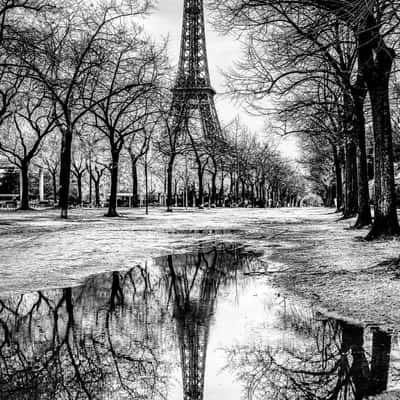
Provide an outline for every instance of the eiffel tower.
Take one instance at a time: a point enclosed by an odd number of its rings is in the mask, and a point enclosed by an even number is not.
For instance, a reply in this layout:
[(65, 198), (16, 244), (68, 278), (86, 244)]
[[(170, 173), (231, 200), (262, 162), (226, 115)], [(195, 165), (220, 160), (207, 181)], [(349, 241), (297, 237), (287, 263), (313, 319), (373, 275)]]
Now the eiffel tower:
[[(214, 102), (215, 90), (211, 87), (207, 56), (204, 16), (203, 0), (184, 0), (183, 23), (179, 63), (178, 72), (174, 87), (172, 90), (173, 96), (171, 109), (175, 116), (184, 116), (185, 120), (183, 123), (185, 130), (188, 126), (188, 119), (193, 116), (194, 111), (198, 112), (200, 118), (203, 135), (205, 139), (214, 140), (220, 136), (221, 129)], [(181, 126), (181, 121), (175, 123)]]

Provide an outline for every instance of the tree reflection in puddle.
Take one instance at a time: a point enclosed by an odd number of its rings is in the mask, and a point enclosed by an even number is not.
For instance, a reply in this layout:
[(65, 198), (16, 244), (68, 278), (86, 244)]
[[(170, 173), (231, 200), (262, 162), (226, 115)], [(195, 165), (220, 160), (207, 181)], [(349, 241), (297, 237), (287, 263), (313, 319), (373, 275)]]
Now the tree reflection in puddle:
[[(160, 363), (158, 357), (160, 350), (157, 338), (157, 332), (146, 324), (141, 324), (144, 313), (149, 318), (145, 309), (145, 301), (149, 296), (145, 290), (136, 291), (132, 283), (142, 278), (135, 269), (125, 274), (116, 273), (102, 275), (89, 280), (81, 287), (24, 295), (1, 301), (0, 366), (0, 395), (2, 399), (80, 399), (145, 398), (162, 397), (165, 392), (165, 383), (163, 379), (167, 365)], [(154, 326), (158, 325), (157, 314), (152, 314)]]
[[(340, 320), (323, 318), (316, 312), (309, 321), (302, 319), (302, 325), (298, 325), (298, 319), (286, 311), (281, 315), (284, 328), (295, 332), (295, 336), (288, 342), (284, 340), (278, 345), (270, 346), (267, 341), (246, 346), (237, 346), (225, 349), (229, 362), (229, 368), (243, 384), (246, 399), (252, 400), (270, 398), (279, 400), (296, 399), (326, 399), (361, 400), (384, 392), (388, 386), (392, 340), (391, 335), (376, 328), (367, 330), (362, 327)], [(397, 373), (393, 367), (392, 372), (392, 384), (399, 383)]]
[(160, 257), (143, 266), (136, 266), (127, 272), (115, 272), (91, 277), (80, 287), (46, 291), (15, 296), (0, 300), (0, 399), (20, 400), (41, 399), (182, 399), (186, 400), (217, 399), (360, 399), (384, 391), (394, 375), (390, 354), (392, 339), (388, 334), (376, 329), (369, 333), (362, 328), (332, 319), (322, 318), (308, 308), (282, 301), (262, 276), (252, 277), (248, 273), (265, 269), (254, 255), (235, 244), (215, 243), (187, 253)]

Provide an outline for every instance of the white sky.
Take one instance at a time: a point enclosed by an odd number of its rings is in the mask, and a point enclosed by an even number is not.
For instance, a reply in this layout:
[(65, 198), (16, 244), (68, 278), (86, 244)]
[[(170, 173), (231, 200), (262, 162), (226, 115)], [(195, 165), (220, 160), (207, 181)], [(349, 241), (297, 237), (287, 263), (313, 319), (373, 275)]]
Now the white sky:
[[(205, 10), (206, 14), (206, 35), (208, 59), (212, 85), (216, 91), (217, 95), (215, 100), (218, 114), (222, 124), (229, 122), (238, 115), (241, 119), (252, 131), (258, 133), (262, 138), (263, 134), (264, 119), (261, 117), (250, 116), (239, 105), (235, 104), (226, 96), (220, 95), (225, 91), (224, 84), (224, 78), (221, 72), (229, 70), (240, 56), (240, 44), (235, 38), (218, 34), (212, 27), (207, 18), (207, 10)], [(145, 30), (151, 34), (155, 39), (168, 37), (169, 41), (168, 52), (173, 65), (177, 65), (179, 57), (180, 38), (182, 26), (183, 0), (159, 0), (157, 8), (150, 17), (145, 20), (144, 25)], [(281, 141), (280, 150), (283, 155), (287, 157), (294, 158), (298, 155), (298, 149), (296, 145), (296, 141), (292, 139), (285, 139)]]

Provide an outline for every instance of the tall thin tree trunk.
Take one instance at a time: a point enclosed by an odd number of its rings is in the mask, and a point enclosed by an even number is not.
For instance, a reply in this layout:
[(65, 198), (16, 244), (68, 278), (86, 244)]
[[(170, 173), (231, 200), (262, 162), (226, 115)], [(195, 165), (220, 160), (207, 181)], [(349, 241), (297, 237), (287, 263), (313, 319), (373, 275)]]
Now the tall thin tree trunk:
[(100, 176), (98, 179), (94, 179), (95, 196), (95, 207), (100, 207)]
[(216, 171), (212, 174), (211, 185), (211, 203), (212, 205), (216, 205), (217, 201), (217, 190), (216, 183), (217, 175), (217, 171)]
[(57, 203), (57, 184), (56, 171), (55, 171), (51, 173), (52, 179), (53, 193), (54, 201), (54, 205), (58, 204)]
[(369, 200), (368, 170), (367, 163), (365, 129), (364, 102), (366, 91), (363, 87), (358, 87), (356, 86), (353, 91), (354, 103), (354, 126), (357, 149), (357, 165), (358, 187), (358, 216), (355, 224), (355, 228), (361, 228), (370, 225), (372, 222)]
[(203, 172), (202, 168), (201, 163), (202, 162), (198, 161), (198, 175), (199, 191), (198, 202), (197, 206), (201, 208), (202, 208), (204, 200), (203, 197), (204, 197), (203, 178)]
[(167, 205), (167, 212), (172, 212), (173, 203), (174, 203), (172, 190), (173, 192), (173, 169), (174, 165), (175, 155), (171, 155), (168, 163), (167, 170), (167, 197), (166, 201)]
[(342, 173), (341, 164), (338, 152), (337, 147), (333, 145), (333, 154), (335, 171), (336, 181), (336, 205), (337, 211), (340, 211), (342, 207), (343, 203), (343, 190)]
[(108, 211), (106, 215), (108, 217), (118, 217), (117, 208), (117, 200), (118, 180), (119, 158), (120, 153), (117, 149), (113, 149), (112, 154), (111, 177), (111, 186), (109, 202), (109, 207)]
[(89, 202), (90, 208), (92, 205), (93, 196), (92, 187), (92, 174), (91, 167), (90, 165), (89, 172)]
[(132, 184), (132, 207), (136, 208), (139, 207), (138, 183), (137, 164), (137, 160), (132, 158), (131, 161)]
[(28, 210), (30, 209), (29, 204), (29, 177), (28, 173), (29, 167), (29, 163), (27, 162), (22, 162), (21, 165), (21, 173), (22, 183), (21, 181), (22, 188), (21, 199), (20, 210)]
[(81, 206), (82, 204), (82, 176), (79, 172), (77, 175), (77, 179), (78, 195), (78, 205)]
[(358, 201), (357, 178), (357, 154), (355, 142), (351, 136), (351, 132), (346, 138), (345, 149), (345, 196), (343, 218), (351, 218), (357, 215), (358, 209)]
[(224, 205), (224, 199), (225, 195), (224, 184), (225, 178), (224, 171), (222, 168), (221, 175), (221, 180), (219, 193), (219, 197), (220, 201), (219, 200), (219, 205), (222, 206)]
[(69, 189), (70, 185), (71, 163), (71, 151), (72, 139), (73, 135), (72, 128), (66, 128), (62, 133), (62, 137), (60, 171), (60, 183), (59, 200), (59, 204), (61, 211), (61, 218), (67, 219), (68, 217)]

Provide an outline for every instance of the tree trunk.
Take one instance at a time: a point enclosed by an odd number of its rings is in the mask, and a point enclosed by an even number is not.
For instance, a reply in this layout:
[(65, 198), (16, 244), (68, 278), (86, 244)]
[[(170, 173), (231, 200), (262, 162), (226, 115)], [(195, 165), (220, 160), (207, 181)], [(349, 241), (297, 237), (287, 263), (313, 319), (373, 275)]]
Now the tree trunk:
[(92, 187), (92, 171), (90, 166), (89, 171), (89, 204), (91, 208), (93, 201), (92, 203), (93, 198)]
[(200, 208), (204, 207), (203, 206), (204, 198), (203, 200), (204, 195), (203, 182), (203, 172), (202, 168), (201, 163), (202, 162), (198, 161), (198, 173), (199, 191), (198, 202), (197, 206)]
[(60, 183), (59, 200), (59, 204), (61, 211), (61, 218), (68, 218), (69, 189), (70, 184), (71, 164), (71, 150), (72, 138), (73, 134), (72, 129), (65, 129), (62, 133), (62, 138), (60, 170)]
[(388, 87), (382, 82), (376, 82), (376, 87), (371, 89), (370, 93), (372, 108), (374, 131), (375, 157), (374, 172), (375, 193), (374, 204), (374, 222), (371, 230), (367, 238), (371, 239), (383, 236), (389, 236), (398, 235), (400, 231), (397, 215), (393, 161), (392, 133), (390, 116)]
[(80, 173), (77, 174), (77, 178), (78, 196), (78, 205), (81, 206), (82, 204), (82, 174)]
[(217, 175), (217, 171), (214, 171), (216, 172), (212, 174), (211, 185), (211, 203), (212, 205), (216, 205), (217, 201), (217, 190), (216, 183)]
[(137, 161), (136, 160), (132, 158), (131, 160), (132, 184), (132, 207), (136, 208), (139, 207), (138, 183), (137, 165)]
[(51, 172), (52, 178), (53, 193), (54, 201), (54, 206), (57, 202), (57, 183), (56, 174), (55, 170), (52, 174)]
[(345, 146), (345, 186), (344, 207), (343, 218), (351, 218), (357, 215), (358, 210), (357, 169), (357, 155), (356, 146), (354, 141), (352, 137), (352, 132), (347, 134)]
[(338, 152), (336, 146), (332, 146), (333, 148), (333, 154), (335, 171), (336, 179), (336, 205), (337, 211), (341, 211), (343, 204), (343, 190), (342, 173), (341, 164)]
[(262, 204), (262, 207), (265, 208), (267, 207), (267, 202), (266, 198), (267, 196), (266, 189), (265, 180), (263, 177), (260, 188)]
[(356, 87), (353, 95), (354, 99), (354, 126), (357, 149), (357, 165), (358, 187), (358, 217), (354, 227), (359, 229), (369, 225), (372, 223), (371, 213), (369, 201), (369, 194), (368, 175), (367, 162), (365, 132), (364, 102), (365, 96), (363, 88), (357, 89)]
[(225, 179), (224, 172), (222, 169), (221, 176), (221, 181), (219, 193), (219, 200), (220, 198), (219, 205), (222, 206), (224, 205), (225, 198), (224, 200), (225, 195), (224, 186), (224, 181)]
[(170, 157), (167, 168), (167, 197), (166, 201), (167, 205), (167, 212), (172, 212), (173, 202), (174, 202), (173, 197), (173, 192), (172, 194), (173, 188), (173, 169), (175, 157), (175, 155), (174, 155)]
[(28, 177), (29, 163), (27, 162), (22, 162), (21, 165), (21, 178), (22, 182), (21, 183), (22, 187), (21, 196), (20, 210), (28, 210), (30, 209), (29, 204), (29, 175)]
[(120, 153), (117, 149), (113, 149), (112, 152), (111, 178), (111, 186), (108, 211), (106, 215), (108, 217), (118, 217), (117, 208), (117, 199), (118, 181), (118, 177), (119, 157)]
[(372, 228), (366, 239), (397, 235), (400, 234), (400, 228), (397, 216), (394, 174), (393, 159), (392, 131), (389, 98), (389, 80), (395, 54), (394, 50), (386, 46), (379, 32), (379, 26), (371, 14), (363, 22), (358, 29), (357, 33), (358, 47), (358, 61), (366, 83), (370, 97), (372, 111), (374, 134), (375, 160), (375, 177), (374, 220)]
[(95, 193), (95, 207), (99, 207), (101, 206), (100, 201), (100, 176), (98, 179), (94, 179)]

